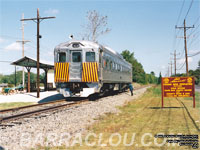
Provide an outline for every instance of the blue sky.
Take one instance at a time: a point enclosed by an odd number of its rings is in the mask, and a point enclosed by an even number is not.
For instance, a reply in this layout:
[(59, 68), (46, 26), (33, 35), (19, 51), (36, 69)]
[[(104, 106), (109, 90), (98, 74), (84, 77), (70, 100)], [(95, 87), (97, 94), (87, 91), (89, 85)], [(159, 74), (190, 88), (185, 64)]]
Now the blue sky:
[[(14, 41), (21, 40), (22, 34), (20, 28), (21, 28), (21, 24), (20, 20), (23, 12), (25, 18), (29, 18), (36, 17), (37, 7), (40, 11), (40, 16), (56, 16), (56, 19), (45, 20), (40, 23), (40, 33), (43, 37), (40, 41), (41, 45), (41, 60), (48, 62), (53, 62), (53, 51), (55, 46), (62, 42), (69, 41), (68, 35), (73, 34), (76, 39), (81, 39), (81, 35), (84, 31), (82, 25), (86, 25), (86, 12), (90, 10), (96, 10), (102, 15), (108, 15), (108, 27), (111, 28), (111, 32), (98, 38), (99, 43), (110, 47), (120, 53), (124, 50), (127, 49), (134, 53), (137, 60), (143, 65), (144, 69), (147, 73), (154, 71), (158, 77), (158, 75), (161, 70), (163, 76), (166, 74), (171, 55), (175, 49), (180, 53), (177, 63), (178, 72), (185, 72), (185, 67), (181, 68), (181, 67), (184, 62), (184, 52), (183, 54), (184, 43), (183, 38), (174, 38), (177, 37), (183, 37), (183, 30), (175, 30), (175, 25), (182, 26), (186, 15), (192, 0), (179, 0), (146, 0), (138, 1), (134, 0), (124, 1), (88, 1), (78, 0), (74, 1), (54, 0), (40, 0), (31, 1), (25, 0), (21, 1), (7, 0), (0, 0), (0, 61), (14, 61), (22, 57), (21, 45)], [(191, 8), (186, 18), (186, 24), (191, 27), (194, 23), (196, 28), (187, 30), (187, 35), (191, 35), (188, 39), (188, 52), (190, 56), (200, 51), (200, 44), (199, 40), (200, 28), (199, 26), (200, 22), (200, 0), (194, 0), (191, 6)], [(25, 45), (25, 55), (36, 58), (36, 23), (29, 21), (25, 25), (25, 39), (32, 41)], [(11, 74), (15, 68), (7, 63), (0, 62), (0, 74)], [(196, 69), (198, 61), (200, 60), (200, 55), (197, 55), (189, 58), (189, 69)], [(18, 71), (22, 68), (18, 67)], [(182, 12), (180, 13), (181, 8), (182, 8)], [(177, 17), (181, 14), (179, 18)]]

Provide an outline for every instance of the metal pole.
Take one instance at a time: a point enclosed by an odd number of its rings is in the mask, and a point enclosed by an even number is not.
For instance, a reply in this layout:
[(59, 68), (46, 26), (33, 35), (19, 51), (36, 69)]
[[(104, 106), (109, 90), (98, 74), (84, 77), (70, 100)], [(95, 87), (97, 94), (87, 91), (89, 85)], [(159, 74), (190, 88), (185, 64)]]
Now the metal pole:
[(188, 67), (188, 62), (187, 49), (187, 45), (186, 32), (186, 27), (185, 18), (184, 20), (184, 37), (185, 49), (185, 53), (186, 67), (186, 75), (189, 76)]
[(39, 32), (39, 25), (40, 21), (39, 16), (39, 7), (37, 10), (37, 98), (41, 97), (40, 96), (40, 84), (39, 73), (40, 75), (39, 68), (39, 57), (40, 59), (39, 54), (39, 35), (40, 37)]
[(172, 75), (172, 60), (171, 62), (171, 77)]
[[(25, 45), (24, 38), (24, 21), (22, 21), (22, 57), (24, 57), (24, 43)], [(24, 67), (22, 67), (22, 84), (24, 88)], [(22, 14), (22, 19), (24, 19), (24, 14)]]
[(16, 86), (16, 81), (17, 83), (16, 74), (16, 64), (15, 67), (15, 88)]
[(164, 100), (163, 89), (164, 91), (163, 86), (163, 78), (161, 78), (161, 86), (162, 92), (161, 90), (162, 94), (162, 103), (161, 101), (162, 105), (161, 103), (162, 109), (164, 106)]
[(27, 87), (28, 85), (27, 90), (28, 94), (30, 91), (30, 69), (32, 69), (28, 67), (27, 69), (28, 73), (28, 82)]
[(193, 76), (193, 108), (195, 108), (195, 78)]
[(176, 51), (175, 49), (174, 56), (174, 61), (175, 73), (175, 77), (176, 75)]

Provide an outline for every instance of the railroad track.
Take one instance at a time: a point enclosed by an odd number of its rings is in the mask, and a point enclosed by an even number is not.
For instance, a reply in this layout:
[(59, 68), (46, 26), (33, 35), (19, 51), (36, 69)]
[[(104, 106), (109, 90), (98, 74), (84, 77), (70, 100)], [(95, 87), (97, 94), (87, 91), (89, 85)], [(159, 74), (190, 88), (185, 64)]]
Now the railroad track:
[[(88, 99), (86, 99), (84, 100), (73, 102), (71, 102), (63, 104), (63, 102), (66, 102), (66, 100), (62, 100), (46, 103), (32, 105), (21, 107), (11, 109), (3, 110), (0, 111), (0, 114), (3, 113), (17, 111), (19, 111), (19, 112), (13, 115), (13, 114), (5, 116), (0, 118), (0, 128), (3, 129), (6, 127), (11, 127), (15, 125), (16, 124), (22, 124), (23, 120), (20, 119), (29, 118), (37, 118), (41, 117), (48, 116), (48, 113), (52, 113), (61, 109), (62, 108), (67, 108), (78, 105), (82, 103), (88, 102)], [(39, 107), (51, 104), (55, 104), (56, 103), (57, 105), (37, 109), (37, 110), (30, 111), (20, 112), (20, 110), (22, 110), (33, 107)], [(61, 103), (59, 106), (58, 103)]]
[[(68, 102), (64, 99), (63, 99), (61, 100), (60, 100), (49, 102), (31, 105), (20, 107), (8, 109), (0, 110), (0, 128), (3, 129), (6, 127), (11, 127), (15, 125), (16, 124), (22, 124), (23, 120), (23, 119), (32, 118), (38, 118), (48, 116), (48, 115), (53, 113), (54, 112), (64, 108), (69, 108), (73, 106), (77, 106), (82, 103), (88, 102), (89, 100), (90, 99), (86, 99), (78, 101), (72, 102)], [(104, 97), (114, 95), (117, 93), (116, 91)], [(134, 90), (138, 90), (145, 87), (144, 85), (143, 87), (137, 88)], [(97, 100), (98, 98), (96, 98), (92, 100)], [(100, 98), (102, 97), (98, 97)]]
[(52, 104), (63, 102), (67, 101), (64, 99), (60, 100), (54, 101), (42, 103), (30, 105), (19, 107), (7, 109), (0, 110), (0, 114), (9, 113), (9, 112), (13, 112), (26, 109), (29, 108), (31, 108), (41, 106)]

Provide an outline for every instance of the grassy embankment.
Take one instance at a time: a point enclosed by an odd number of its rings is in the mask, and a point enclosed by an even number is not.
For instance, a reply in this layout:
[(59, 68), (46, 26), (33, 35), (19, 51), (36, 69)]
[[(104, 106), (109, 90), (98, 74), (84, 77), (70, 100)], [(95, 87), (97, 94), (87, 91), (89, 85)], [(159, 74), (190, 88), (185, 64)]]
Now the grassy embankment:
[[(191, 147), (168, 144), (165, 144), (160, 147), (159, 144), (163, 142), (163, 138), (154, 138), (154, 135), (161, 133), (166, 134), (187, 134), (185, 135), (194, 134), (199, 134), (200, 122), (199, 113), (200, 115), (200, 94), (196, 92), (196, 108), (193, 108), (192, 98), (164, 98), (164, 108), (161, 108), (161, 90), (159, 86), (154, 88), (150, 88), (143, 96), (136, 100), (129, 102), (126, 106), (120, 107), (121, 113), (117, 114), (108, 114), (105, 116), (98, 118), (96, 123), (87, 128), (89, 133), (94, 133), (97, 137), (91, 136), (88, 143), (94, 143), (94, 146), (89, 146), (84, 140), (86, 136), (84, 134), (82, 137), (83, 142), (81, 147), (80, 144), (77, 144), (73, 147), (67, 147), (67, 149), (85, 149), (83, 150), (92, 149), (122, 149), (126, 150), (129, 149), (133, 150), (154, 149), (159, 149), (166, 150), (171, 149), (175, 150), (180, 149), (192, 149)], [(121, 141), (116, 147), (111, 145), (110, 143), (117, 144), (119, 141), (119, 136), (113, 136), (111, 143), (109, 140), (114, 132), (121, 135)], [(61, 147), (46, 147), (43, 149), (55, 150), (62, 149), (66, 149), (64, 145)], [(131, 143), (132, 137), (134, 141), (131, 146), (125, 146), (123, 142), (124, 138), (127, 132), (126, 143)], [(98, 146), (104, 144), (107, 146)], [(131, 136), (135, 133), (135, 137)], [(144, 146), (145, 143), (149, 146)], [(187, 109), (183, 106), (185, 105)]]
[(29, 102), (13, 102), (11, 103), (0, 103), (0, 110), (5, 109), (13, 108), (18, 107), (30, 105), (35, 103)]
[[(101, 133), (103, 134), (102, 138), (102, 142), (108, 146), (102, 147), (96, 145), (92, 147), (87, 146), (83, 142), (83, 146), (77, 145), (71, 149), (139, 149), (174, 149), (192, 149), (191, 147), (185, 146), (180, 146), (176, 145), (174, 146), (166, 144), (160, 147), (155, 144), (154, 139), (150, 134), (155, 135), (159, 133), (170, 134), (199, 134), (200, 122), (199, 114), (200, 106), (199, 100), (200, 98), (200, 94), (196, 92), (196, 109), (193, 108), (192, 98), (178, 98), (178, 100), (174, 98), (164, 98), (164, 109), (161, 108), (161, 89), (158, 87), (154, 88), (151, 88), (140, 98), (127, 104), (126, 106), (118, 108), (121, 110), (121, 114), (108, 114), (104, 117), (100, 118), (98, 122), (89, 128), (89, 132), (95, 133), (97, 136)], [(122, 135), (122, 139), (120, 143), (117, 147), (114, 147), (109, 144), (109, 139), (112, 133), (118, 133)], [(128, 133), (127, 143), (130, 143), (132, 137), (132, 133), (135, 133), (135, 137), (134, 144), (129, 147), (124, 147), (123, 141), (125, 133)], [(95, 138), (91, 135), (90, 143), (98, 143), (99, 137)], [(144, 144), (151, 144), (148, 146), (143, 146), (141, 142), (142, 140), (142, 136), (146, 133), (151, 133), (144, 137)], [(115, 135), (115, 138), (112, 138), (113, 142), (111, 143), (116, 143), (119, 141), (119, 137)], [(162, 143), (163, 139), (160, 138), (155, 141), (158, 143)], [(188, 111), (183, 107), (183, 103), (187, 107)], [(192, 119), (190, 117), (187, 112), (191, 115)], [(192, 120), (194, 118), (194, 123)]]

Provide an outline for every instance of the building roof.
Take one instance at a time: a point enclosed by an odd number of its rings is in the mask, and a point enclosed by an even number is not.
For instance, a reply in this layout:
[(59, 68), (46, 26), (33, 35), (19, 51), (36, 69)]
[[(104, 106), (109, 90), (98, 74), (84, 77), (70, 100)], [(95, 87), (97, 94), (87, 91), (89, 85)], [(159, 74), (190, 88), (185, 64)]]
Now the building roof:
[[(16, 65), (26, 67), (37, 68), (37, 61), (35, 59), (27, 57), (27, 56), (24, 57), (16, 61), (11, 63), (11, 65)], [(55, 65), (51, 64), (44, 63), (40, 61), (39, 65), (41, 69), (52, 69), (55, 67), (53, 66)]]

